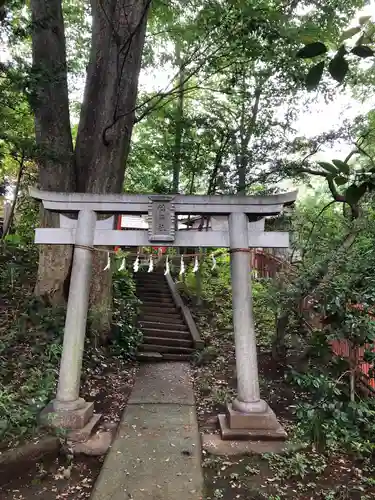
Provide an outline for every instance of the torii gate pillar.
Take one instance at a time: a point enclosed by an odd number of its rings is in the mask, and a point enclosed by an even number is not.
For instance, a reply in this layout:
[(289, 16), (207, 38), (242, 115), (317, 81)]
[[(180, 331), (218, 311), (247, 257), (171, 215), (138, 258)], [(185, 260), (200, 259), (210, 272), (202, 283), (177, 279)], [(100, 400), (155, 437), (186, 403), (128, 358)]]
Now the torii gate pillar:
[(249, 268), (248, 229), (248, 217), (243, 213), (232, 213), (229, 217), (229, 228), (231, 263), (233, 318), (236, 358), (237, 384), (237, 397), (232, 404), (228, 404), (226, 415), (218, 415), (222, 438), (226, 440), (243, 439), (286, 439), (286, 433), (279, 423), (274, 413), (265, 401), (260, 399), (256, 342), (252, 306), (251, 276), (245, 270)]
[[(94, 420), (92, 403), (85, 402), (79, 395), (81, 371), (87, 314), (92, 252), (94, 246), (147, 246), (156, 242), (168, 246), (229, 247), (231, 254), (234, 329), (238, 386), (238, 396), (227, 408), (226, 414), (218, 416), (223, 439), (285, 439), (286, 435), (267, 403), (260, 398), (256, 344), (252, 310), (251, 279), (249, 275), (249, 247), (287, 247), (289, 243), (288, 233), (279, 232), (265, 232), (263, 228), (249, 228), (249, 216), (252, 223), (269, 215), (278, 215), (285, 205), (295, 202), (296, 192), (264, 197), (127, 195), (99, 195), (76, 193), (58, 193), (30, 190), (32, 196), (42, 201), (45, 209), (60, 212), (60, 228), (41, 228), (36, 230), (35, 242), (41, 244), (75, 244), (74, 255), (57, 396), (42, 413), (52, 425), (71, 430), (80, 429)], [(203, 232), (175, 231), (175, 215), (193, 213), (215, 215), (225, 219), (229, 216), (229, 236), (227, 228)], [(149, 231), (125, 231), (113, 230), (113, 219), (97, 220), (100, 213), (105, 214), (132, 213), (149, 214)], [(67, 218), (61, 214), (74, 212), (78, 214), (78, 221)]]

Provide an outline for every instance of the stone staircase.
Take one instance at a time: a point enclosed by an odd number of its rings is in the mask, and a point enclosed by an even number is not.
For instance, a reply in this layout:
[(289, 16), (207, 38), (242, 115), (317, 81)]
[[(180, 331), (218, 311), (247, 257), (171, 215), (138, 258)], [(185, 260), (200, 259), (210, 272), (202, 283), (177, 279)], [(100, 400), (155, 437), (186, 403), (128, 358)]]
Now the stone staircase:
[(137, 296), (141, 300), (140, 313), (138, 321), (138, 325), (143, 333), (143, 342), (139, 349), (138, 356), (138, 360), (183, 361), (190, 360), (191, 356), (195, 350), (194, 341), (180, 309), (177, 307), (166, 279), (162, 270), (156, 270), (151, 273), (140, 271), (134, 274), (136, 285)]

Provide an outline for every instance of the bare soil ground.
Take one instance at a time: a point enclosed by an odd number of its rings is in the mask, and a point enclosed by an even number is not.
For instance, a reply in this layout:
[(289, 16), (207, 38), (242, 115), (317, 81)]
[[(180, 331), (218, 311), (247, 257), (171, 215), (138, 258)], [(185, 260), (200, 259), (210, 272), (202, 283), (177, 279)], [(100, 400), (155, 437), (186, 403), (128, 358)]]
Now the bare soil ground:
[[(279, 500), (283, 499), (316, 500), (365, 500), (375, 497), (374, 462), (357, 460), (345, 454), (339, 455), (327, 455), (317, 453), (312, 446), (289, 455), (267, 456), (217, 457), (203, 452), (203, 463), (206, 493), (206, 500), (239, 500)], [(218, 433), (216, 415), (224, 411), (226, 401), (232, 399), (236, 383), (233, 341), (228, 332), (217, 332), (204, 321), (201, 325), (201, 330), (210, 348), (211, 355), (198, 361), (198, 365), (195, 370), (195, 387), (198, 419), (201, 432)], [(295, 404), (305, 397), (285, 380), (285, 367), (275, 365), (269, 352), (259, 352), (260, 380), (262, 398), (267, 400), (286, 429), (292, 434), (295, 417)]]
[[(32, 296), (35, 282), (37, 255), (35, 247), (1, 247), (0, 258), (0, 453), (36, 439), (44, 434), (36, 425), (36, 416), (45, 403), (55, 394), (65, 312), (45, 307)], [(0, 500), (22, 499), (27, 500), (88, 499), (101, 468), (104, 458), (77, 455), (71, 459), (63, 450), (58, 453), (48, 455), (38, 462), (32, 461), (10, 471), (9, 475), (0, 475)], [(92, 339), (86, 345), (83, 363), (81, 395), (88, 401), (95, 401), (95, 412), (102, 414), (101, 426), (107, 423), (117, 424), (125, 408), (134, 380), (136, 366), (114, 356), (109, 349), (94, 349)]]
[[(86, 499), (90, 498), (94, 483), (100, 471), (104, 457), (90, 457), (82, 455), (75, 456), (71, 462), (62, 451), (58, 457), (49, 457), (37, 463), (30, 463), (30, 469), (26, 475), (15, 467), (14, 474), (6, 484), (2, 484), (0, 479), (0, 500), (25, 500), (38, 499), (45, 500), (68, 499)], [(127, 364), (106, 354), (105, 351), (92, 351), (92, 361), (85, 368), (82, 396), (89, 401), (95, 401), (95, 411), (103, 415), (101, 425), (108, 423), (118, 424), (120, 417), (126, 406), (127, 400), (132, 388), (135, 372), (135, 366)]]

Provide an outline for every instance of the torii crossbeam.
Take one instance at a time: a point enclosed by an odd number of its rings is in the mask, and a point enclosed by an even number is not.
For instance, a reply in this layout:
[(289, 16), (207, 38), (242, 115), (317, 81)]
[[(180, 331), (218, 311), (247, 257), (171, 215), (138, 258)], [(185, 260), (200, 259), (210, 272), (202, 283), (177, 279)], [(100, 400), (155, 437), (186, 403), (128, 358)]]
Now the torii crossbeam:
[[(289, 234), (285, 232), (264, 232), (264, 217), (279, 214), (284, 206), (294, 204), (297, 192), (262, 197), (254, 196), (195, 196), (173, 195), (117, 195), (43, 192), (31, 188), (30, 195), (42, 202), (45, 209), (60, 213), (60, 228), (36, 228), (35, 243), (40, 244), (74, 244), (74, 254), (65, 326), (63, 350), (56, 398), (45, 411), (52, 416), (54, 425), (70, 429), (78, 429), (87, 424), (93, 414), (93, 405), (79, 397), (81, 372), (90, 288), (92, 257), (92, 251), (95, 246), (149, 246), (157, 244), (174, 247), (229, 247), (231, 256), (231, 266), (234, 334), (235, 338), (238, 396), (227, 408), (227, 414), (219, 416), (223, 439), (281, 439), (287, 436), (267, 403), (260, 398), (255, 332), (252, 311), (251, 278), (248, 272), (249, 264), (248, 252), (251, 247), (284, 248), (289, 247)], [(176, 222), (178, 214), (194, 214), (215, 216), (221, 223), (210, 231), (176, 230)], [(114, 229), (114, 214), (148, 214), (149, 231), (122, 231)], [(77, 219), (70, 219), (63, 213), (77, 213)], [(110, 216), (104, 220), (97, 220), (97, 214)]]

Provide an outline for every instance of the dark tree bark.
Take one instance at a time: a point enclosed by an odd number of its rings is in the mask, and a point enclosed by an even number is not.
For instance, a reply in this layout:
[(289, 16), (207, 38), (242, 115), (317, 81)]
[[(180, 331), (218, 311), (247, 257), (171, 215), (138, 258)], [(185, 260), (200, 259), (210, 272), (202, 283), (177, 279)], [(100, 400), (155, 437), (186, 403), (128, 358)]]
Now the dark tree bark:
[[(235, 144), (237, 170), (238, 181), (237, 188), (237, 193), (241, 195), (245, 195), (247, 190), (247, 176), (249, 168), (251, 168), (251, 152), (249, 149), (250, 142), (254, 134), (258, 118), (262, 86), (260, 84), (255, 88), (254, 95), (254, 101), (252, 107), (251, 116), (249, 121), (248, 114), (248, 102), (244, 96), (242, 102), (240, 122), (239, 132), (240, 136), (240, 142), (239, 147)], [(242, 88), (243, 94), (245, 97), (246, 86), (245, 76), (243, 76)]]
[[(66, 48), (64, 28), (61, 4), (61, 0), (31, 0), (32, 22), (32, 51), (33, 59), (32, 78), (33, 82), (31, 100), (34, 113), (36, 142), (40, 151), (38, 160), (39, 166), (39, 180), (40, 188), (44, 190), (66, 192), (75, 190), (74, 179), (73, 148), (70, 124), (66, 59)], [(48, 301), (54, 304), (61, 304), (64, 300), (64, 289), (63, 285), (68, 275), (72, 252), (71, 247), (50, 245), (41, 247), (40, 252), (37, 283), (35, 290), (37, 295), (46, 297)], [(58, 218), (54, 213), (41, 211), (42, 227), (52, 227), (58, 225)]]
[[(38, 93), (34, 106), (37, 142), (44, 154), (40, 162), (40, 183), (42, 190), (71, 191), (98, 193), (120, 193), (122, 189), (126, 164), (134, 121), (134, 113), (148, 11), (151, 0), (92, 0), (92, 37), (90, 57), (87, 73), (84, 101), (82, 105), (76, 147), (74, 154), (70, 127), (65, 48), (64, 27), (60, 0), (32, 0), (31, 5), (35, 27), (33, 34), (33, 51), (34, 71), (45, 75), (37, 80)], [(51, 302), (53, 297), (63, 298), (64, 285), (69, 277), (71, 252), (59, 246), (53, 247), (46, 246), (41, 253), (36, 293), (48, 296)], [(97, 251), (94, 259), (91, 301), (93, 326), (103, 338), (109, 327), (111, 304), (111, 274), (104, 271), (106, 255)], [(45, 224), (57, 224), (49, 214)]]
[(147, 16), (150, 0), (127, 0), (126, 4), (121, 0), (92, 0), (93, 20), (91, 50), (86, 82), (84, 102), (82, 106), (76, 146), (77, 190), (81, 192), (100, 193), (121, 193), (123, 185), (126, 159), (128, 155), (135, 114), (134, 110), (136, 101), (139, 75), (146, 27)]
[[(150, 0), (137, 0), (127, 1), (125, 8), (122, 0), (96, 0), (92, 2), (93, 20), (91, 50), (86, 82), (84, 101), (82, 106), (76, 146), (76, 167), (78, 191), (94, 193), (122, 193), (126, 164), (135, 116), (135, 108), (148, 11)], [(93, 327), (103, 338), (109, 329), (111, 318), (111, 305), (112, 301), (111, 286), (111, 273), (103, 272), (106, 262), (106, 253), (95, 253), (94, 257), (93, 270), (94, 279), (91, 288), (91, 318)]]

